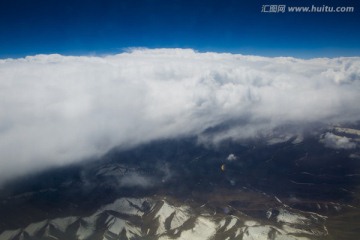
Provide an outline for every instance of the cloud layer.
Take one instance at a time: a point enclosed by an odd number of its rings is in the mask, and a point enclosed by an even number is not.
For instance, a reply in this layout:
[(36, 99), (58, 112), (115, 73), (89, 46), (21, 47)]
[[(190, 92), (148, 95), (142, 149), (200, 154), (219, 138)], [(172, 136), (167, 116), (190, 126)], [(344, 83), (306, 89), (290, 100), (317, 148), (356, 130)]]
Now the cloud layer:
[(88, 157), (99, 156), (115, 146), (128, 146), (156, 139), (201, 134), (204, 130), (230, 122), (235, 126), (218, 135), (212, 140), (217, 140), (229, 137), (238, 138), (248, 138), (266, 134), (286, 124), (295, 124), (299, 126), (314, 123), (325, 123), (360, 120), (360, 111), (358, 105), (360, 97), (360, 58), (313, 59), (309, 60), (290, 58), (273, 58), (213, 53), (200, 53), (187, 49), (137, 49), (130, 52), (105, 57), (46, 55), (39, 55), (18, 59), (4, 59), (0, 61), (0, 181), (6, 179), (42, 168), (71, 163)]
[(322, 140), (325, 146), (329, 148), (340, 149), (352, 149), (356, 148), (356, 143), (352, 142), (349, 138), (342, 136), (338, 136), (332, 133), (328, 132), (327, 132)]

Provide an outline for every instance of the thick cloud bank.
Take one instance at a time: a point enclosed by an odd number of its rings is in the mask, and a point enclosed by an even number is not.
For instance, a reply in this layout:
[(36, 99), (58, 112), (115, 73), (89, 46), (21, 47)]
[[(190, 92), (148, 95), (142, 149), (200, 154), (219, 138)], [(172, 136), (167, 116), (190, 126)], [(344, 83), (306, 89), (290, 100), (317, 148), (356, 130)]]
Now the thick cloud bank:
[(290, 58), (274, 58), (212, 53), (199, 53), (186, 49), (139, 49), (126, 53), (103, 57), (47, 55), (40, 55), (17, 59), (0, 60), (0, 174), (2, 180), (44, 167), (59, 165), (102, 154), (116, 146), (127, 146), (155, 139), (199, 134), (212, 127), (231, 122), (235, 127), (221, 133), (217, 140), (228, 137), (239, 138), (255, 137), (270, 132), (277, 127), (287, 124), (305, 125), (311, 123), (324, 123), (360, 120), (360, 113), (358, 102), (360, 98), (360, 58), (313, 59), (305, 60)]

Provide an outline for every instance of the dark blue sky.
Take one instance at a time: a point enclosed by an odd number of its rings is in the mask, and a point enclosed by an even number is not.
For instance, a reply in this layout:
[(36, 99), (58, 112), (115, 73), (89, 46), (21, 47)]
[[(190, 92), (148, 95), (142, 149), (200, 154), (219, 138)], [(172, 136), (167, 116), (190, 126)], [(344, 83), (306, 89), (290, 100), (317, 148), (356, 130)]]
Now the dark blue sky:
[[(323, 0), (251, 0), (247, 1), (233, 0), (123, 0), (116, 1), (110, 0), (95, 1), (87, 0), (55, 0), (0, 0), (0, 58), (17, 57), (42, 53), (57, 53), (69, 55), (90, 54), (103, 54), (118, 53), (129, 47), (170, 47), (193, 48), (200, 51), (212, 51), (277, 56), (315, 57), (320, 56), (360, 56), (360, 5), (358, 0), (327, 1)], [(261, 7), (265, 4), (283, 4), (289, 6), (323, 6), (354, 6), (355, 13), (261, 13)]]

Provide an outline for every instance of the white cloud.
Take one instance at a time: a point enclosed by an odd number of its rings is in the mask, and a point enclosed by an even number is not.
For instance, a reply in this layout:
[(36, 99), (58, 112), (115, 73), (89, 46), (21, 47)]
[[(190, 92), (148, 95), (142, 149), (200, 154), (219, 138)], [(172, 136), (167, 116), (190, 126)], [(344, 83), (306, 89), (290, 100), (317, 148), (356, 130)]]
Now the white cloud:
[(233, 154), (229, 154), (227, 158), (228, 161), (233, 161), (237, 160), (237, 157)]
[(76, 57), (56, 55), (40, 55), (17, 59), (4, 59), (0, 61), (0, 178), (5, 179), (42, 168), (64, 164), (93, 156), (99, 156), (115, 146), (129, 146), (154, 139), (195, 134), (199, 134), (209, 127), (231, 122), (234, 126), (212, 137), (216, 141), (227, 137), (246, 138), (270, 133), (280, 126), (287, 124), (294, 124), (299, 127), (315, 122), (323, 123), (360, 120), (360, 112), (357, 103), (360, 98), (360, 58), (313, 59), (309, 60), (290, 58), (274, 58), (212, 53), (200, 53), (185, 49), (141, 49), (126, 53), (102, 57)]
[(325, 146), (329, 148), (340, 149), (352, 149), (356, 148), (356, 143), (350, 141), (350, 139), (346, 137), (342, 136), (338, 136), (332, 133), (328, 132), (324, 135), (324, 136), (322, 140)]

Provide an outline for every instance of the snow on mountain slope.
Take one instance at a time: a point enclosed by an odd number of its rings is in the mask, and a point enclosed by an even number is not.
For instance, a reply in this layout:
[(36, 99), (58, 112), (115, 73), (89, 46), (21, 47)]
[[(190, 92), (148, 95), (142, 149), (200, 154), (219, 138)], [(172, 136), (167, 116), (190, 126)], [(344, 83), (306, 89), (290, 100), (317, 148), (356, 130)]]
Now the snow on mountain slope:
[(266, 220), (266, 212), (264, 220), (255, 219), (244, 214), (235, 214), (213, 213), (205, 207), (197, 208), (193, 206), (187, 205), (165, 198), (121, 198), (110, 204), (103, 206), (90, 216), (84, 217), (71, 216), (62, 218), (50, 219), (30, 224), (22, 229), (4, 231), (0, 236), (0, 240), (37, 239), (80, 240), (100, 239), (104, 240), (125, 239), (151, 239), (168, 240), (172, 239), (183, 240), (230, 239), (255, 240), (268, 239), (272, 240), (315, 239), (326, 236), (325, 220), (320, 215), (299, 212), (292, 209), (279, 208), (279, 214), (274, 218)]

